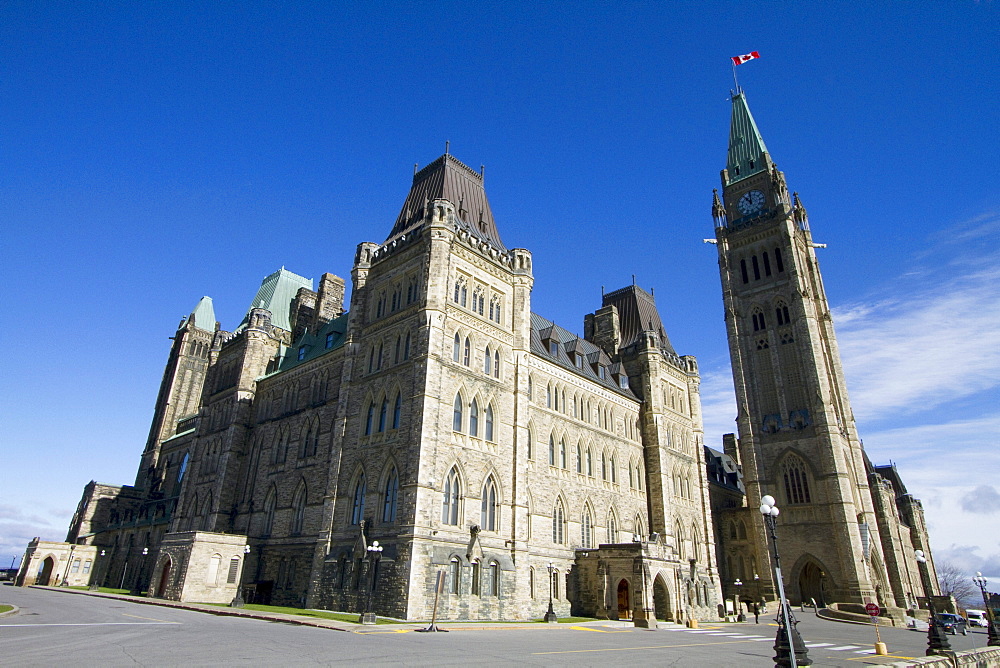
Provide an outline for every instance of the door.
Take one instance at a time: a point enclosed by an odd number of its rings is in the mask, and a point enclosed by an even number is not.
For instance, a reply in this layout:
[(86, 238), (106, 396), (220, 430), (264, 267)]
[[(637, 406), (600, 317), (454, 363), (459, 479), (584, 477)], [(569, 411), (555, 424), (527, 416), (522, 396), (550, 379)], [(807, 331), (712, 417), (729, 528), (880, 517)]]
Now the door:
[(623, 579), (618, 584), (617, 590), (618, 612), (618, 619), (627, 620), (632, 618), (632, 614), (630, 602), (630, 597), (629, 584), (627, 580)]

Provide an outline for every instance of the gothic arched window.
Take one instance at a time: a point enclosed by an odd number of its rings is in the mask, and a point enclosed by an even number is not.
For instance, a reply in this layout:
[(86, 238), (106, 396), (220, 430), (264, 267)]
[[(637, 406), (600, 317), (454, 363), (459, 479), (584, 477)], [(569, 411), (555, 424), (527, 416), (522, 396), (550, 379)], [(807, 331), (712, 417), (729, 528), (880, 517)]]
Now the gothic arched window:
[(552, 526), (552, 539), (555, 544), (565, 544), (565, 511), (561, 500), (557, 500), (553, 513)]
[(800, 504), (811, 503), (811, 497), (808, 478), (805, 467), (801, 461), (791, 456), (783, 465), (782, 469), (786, 498), (790, 504)]
[(482, 491), (481, 514), (481, 528), (486, 531), (497, 531), (497, 494), (496, 485), (492, 476), (487, 479)]
[(382, 521), (388, 523), (395, 522), (397, 511), (397, 503), (399, 482), (397, 472), (394, 466), (387, 479), (384, 491)]
[(354, 488), (352, 506), (351, 525), (360, 525), (364, 518), (365, 506), (365, 499), (367, 491), (366, 484), (366, 479), (364, 473), (361, 473)]
[(392, 428), (397, 430), (400, 426), (401, 414), (401, 394), (397, 392), (394, 403), (393, 411), (392, 416)]
[(455, 400), (454, 405), (453, 428), (454, 431), (458, 432), (462, 432), (463, 414), (463, 406), (461, 394), (457, 394)]
[(593, 547), (593, 521), (590, 509), (585, 507), (581, 522), (581, 546), (584, 548), (589, 549)]
[(494, 414), (492, 406), (488, 405), (485, 411), (485, 423), (484, 436), (485, 440), (492, 442), (494, 439)]
[(446, 479), (444, 490), (442, 509), (442, 523), (452, 525), (458, 525), (459, 521), (459, 507), (461, 496), (461, 485), (457, 470), (453, 468)]
[(469, 416), (469, 427), (468, 432), (470, 436), (477, 437), (479, 436), (478, 428), (479, 418), (479, 409), (477, 400), (474, 397), (470, 405)]
[(306, 486), (302, 483), (296, 492), (292, 505), (293, 511), (291, 530), (291, 535), (298, 535), (302, 533), (304, 520), (304, 515), (307, 497)]

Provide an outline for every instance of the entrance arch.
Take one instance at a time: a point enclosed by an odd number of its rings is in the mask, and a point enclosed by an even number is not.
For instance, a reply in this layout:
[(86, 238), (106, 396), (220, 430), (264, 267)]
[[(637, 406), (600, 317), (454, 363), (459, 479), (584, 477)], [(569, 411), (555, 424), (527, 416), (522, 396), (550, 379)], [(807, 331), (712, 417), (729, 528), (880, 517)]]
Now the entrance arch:
[(36, 577), (35, 583), (40, 585), (47, 586), (51, 584), (52, 573), (55, 566), (55, 561), (52, 556), (48, 556), (43, 561)]
[(815, 562), (810, 561), (801, 569), (798, 580), (800, 596), (800, 604), (814, 600), (821, 605), (825, 604), (823, 588), (823, 572)]
[(155, 590), (155, 596), (161, 598), (165, 598), (167, 588), (169, 584), (172, 561), (168, 555), (163, 564), (158, 584)]
[(617, 585), (617, 599), (618, 619), (623, 620), (627, 620), (632, 618), (632, 611), (630, 599), (630, 589), (628, 580), (622, 578)]
[(655, 613), (658, 619), (666, 621), (673, 621), (673, 614), (670, 605), (669, 591), (663, 578), (659, 573), (654, 580), (653, 587), (653, 596)]

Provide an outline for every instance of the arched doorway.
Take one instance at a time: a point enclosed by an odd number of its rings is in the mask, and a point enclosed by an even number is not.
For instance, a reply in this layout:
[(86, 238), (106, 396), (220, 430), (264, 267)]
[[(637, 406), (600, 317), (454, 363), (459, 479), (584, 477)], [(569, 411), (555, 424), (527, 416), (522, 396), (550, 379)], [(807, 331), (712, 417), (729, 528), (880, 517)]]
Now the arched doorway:
[(169, 585), (169, 581), (172, 562), (168, 555), (162, 566), (161, 573), (156, 591), (155, 596), (161, 598), (165, 597), (167, 586)]
[(627, 620), (632, 618), (632, 613), (630, 601), (630, 595), (629, 584), (626, 579), (622, 579), (618, 584), (617, 589), (617, 597), (618, 619), (623, 620)]
[(825, 605), (823, 590), (823, 572), (815, 562), (809, 561), (802, 569), (799, 576), (799, 581), (800, 603), (805, 603), (814, 600), (821, 605)]
[(653, 584), (653, 596), (655, 613), (658, 619), (666, 621), (672, 621), (673, 616), (670, 604), (669, 592), (661, 575), (657, 575)]
[(53, 557), (50, 556), (45, 558), (40, 567), (36, 579), (34, 583), (45, 586), (49, 585), (55, 565), (55, 561)]

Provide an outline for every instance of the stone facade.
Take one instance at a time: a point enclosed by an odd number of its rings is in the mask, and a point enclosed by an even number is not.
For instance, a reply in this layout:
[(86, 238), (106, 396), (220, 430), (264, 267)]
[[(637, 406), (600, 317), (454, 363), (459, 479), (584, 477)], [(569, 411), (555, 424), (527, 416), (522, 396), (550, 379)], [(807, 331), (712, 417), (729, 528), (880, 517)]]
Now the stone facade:
[[(790, 577), (820, 589), (792, 588), (794, 598), (820, 592), (847, 600), (892, 593), (899, 605), (911, 600), (896, 582), (913, 576), (904, 556), (911, 543), (927, 547), (919, 502), (904, 500), (899, 484), (867, 463), (853, 429), (813, 250), (782, 185), (772, 189), (784, 207), (773, 223), (726, 225), (744, 191), (762, 179), (784, 184), (776, 168), (750, 180), (727, 180), (726, 206), (716, 199), (717, 234), (740, 407), (740, 436), (728, 435), (721, 454), (704, 444), (697, 360), (674, 351), (651, 293), (633, 285), (605, 294), (583, 321), (583, 337), (531, 311), (532, 253), (503, 245), (480, 174), (447, 153), (416, 173), (400, 213), (384, 243), (360, 242), (350, 274), (350, 303), (345, 305), (346, 281), (330, 273), (314, 283), (283, 268), (265, 278), (242, 322), (232, 331), (222, 330), (207, 297), (181, 323), (173, 339), (135, 486), (87, 485), (67, 541), (102, 547), (109, 557), (98, 579), (172, 598), (231, 600), (235, 586), (210, 562), (237, 563), (238, 578), (251, 600), (416, 619), (443, 619), (524, 619), (542, 617), (551, 602), (556, 613), (631, 619), (637, 624), (717, 618), (734, 579), (758, 574), (751, 600), (774, 598), (769, 552), (754, 504), (780, 481), (783, 462), (796, 458), (821, 502), (788, 507)], [(754, 305), (781, 297), (794, 315), (795, 355), (758, 354), (745, 322)], [(761, 243), (783, 248), (786, 271), (805, 292), (742, 289), (739, 262)], [(782, 369), (782, 385), (765, 379), (764, 367)], [(896, 536), (889, 556), (881, 534)], [(898, 519), (879, 517), (897, 508)]]
[(42, 541), (35, 537), (28, 545), (14, 583), (19, 586), (27, 586), (35, 584), (50, 586), (81, 586), (88, 585), (99, 564), (98, 559), (98, 550), (97, 546), (64, 542)]

